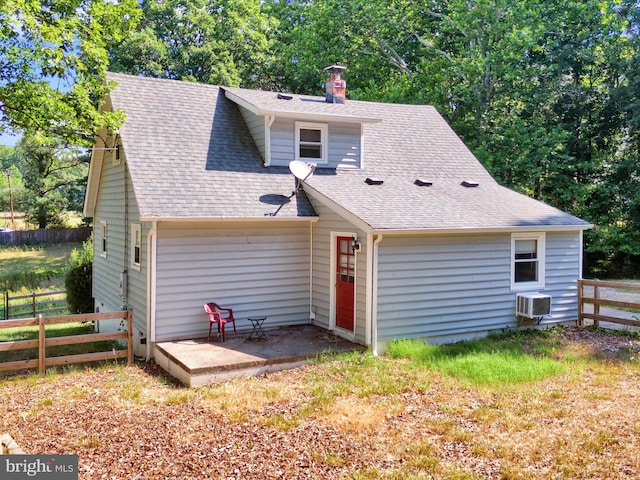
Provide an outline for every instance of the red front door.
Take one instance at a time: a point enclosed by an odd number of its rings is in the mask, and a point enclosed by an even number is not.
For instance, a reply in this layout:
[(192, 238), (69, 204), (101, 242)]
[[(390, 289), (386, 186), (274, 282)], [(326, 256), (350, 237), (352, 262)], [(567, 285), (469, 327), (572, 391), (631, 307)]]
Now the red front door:
[(352, 237), (337, 237), (337, 242), (336, 289), (336, 327), (351, 331), (354, 331), (354, 295), (355, 273), (355, 255), (351, 245)]

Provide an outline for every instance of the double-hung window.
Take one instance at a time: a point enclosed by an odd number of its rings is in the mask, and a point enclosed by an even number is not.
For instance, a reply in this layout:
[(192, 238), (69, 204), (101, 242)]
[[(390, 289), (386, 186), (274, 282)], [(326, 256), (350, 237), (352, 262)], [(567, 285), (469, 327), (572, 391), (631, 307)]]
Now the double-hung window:
[(518, 291), (544, 288), (545, 282), (545, 233), (529, 233), (527, 234), (512, 234), (511, 241), (511, 288)]
[(327, 163), (327, 150), (328, 128), (326, 124), (321, 124), (301, 122), (295, 122), (295, 136), (296, 160), (317, 163)]
[(131, 267), (136, 270), (140, 270), (141, 260), (141, 224), (132, 224), (131, 229)]
[(101, 221), (100, 224), (100, 256), (105, 257), (107, 256), (107, 236), (108, 232), (107, 223), (106, 221)]

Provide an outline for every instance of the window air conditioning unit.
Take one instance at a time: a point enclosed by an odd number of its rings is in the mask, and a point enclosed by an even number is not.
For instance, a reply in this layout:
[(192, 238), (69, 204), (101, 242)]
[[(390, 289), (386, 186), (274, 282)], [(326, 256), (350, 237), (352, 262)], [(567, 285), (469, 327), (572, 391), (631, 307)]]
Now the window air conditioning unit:
[(551, 300), (551, 296), (542, 294), (518, 294), (516, 297), (516, 315), (522, 317), (533, 319), (537, 319), (550, 314)]

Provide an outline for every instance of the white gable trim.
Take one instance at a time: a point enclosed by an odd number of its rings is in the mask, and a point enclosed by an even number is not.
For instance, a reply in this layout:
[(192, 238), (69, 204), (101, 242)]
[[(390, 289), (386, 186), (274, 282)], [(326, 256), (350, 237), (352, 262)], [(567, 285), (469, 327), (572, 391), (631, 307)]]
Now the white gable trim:
[(366, 117), (350, 115), (334, 115), (317, 112), (318, 113), (310, 113), (299, 111), (294, 111), (263, 109), (241, 97), (227, 90), (222, 87), (227, 98), (240, 106), (257, 115), (266, 116), (274, 115), (285, 118), (293, 118), (304, 121), (320, 121), (327, 122), (332, 121), (348, 123), (381, 123), (383, 120), (379, 118)]

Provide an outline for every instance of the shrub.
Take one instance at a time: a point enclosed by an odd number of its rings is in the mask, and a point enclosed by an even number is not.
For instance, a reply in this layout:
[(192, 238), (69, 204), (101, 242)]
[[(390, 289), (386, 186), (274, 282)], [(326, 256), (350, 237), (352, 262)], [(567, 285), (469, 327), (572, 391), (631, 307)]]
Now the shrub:
[(71, 253), (69, 261), (69, 268), (65, 276), (65, 288), (67, 292), (67, 301), (70, 313), (86, 313), (93, 312), (94, 308), (94, 300), (92, 296), (92, 270), (93, 248), (93, 238), (90, 238), (83, 243), (82, 250), (74, 249)]

